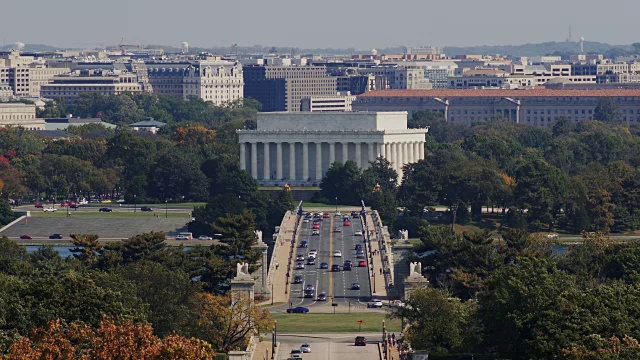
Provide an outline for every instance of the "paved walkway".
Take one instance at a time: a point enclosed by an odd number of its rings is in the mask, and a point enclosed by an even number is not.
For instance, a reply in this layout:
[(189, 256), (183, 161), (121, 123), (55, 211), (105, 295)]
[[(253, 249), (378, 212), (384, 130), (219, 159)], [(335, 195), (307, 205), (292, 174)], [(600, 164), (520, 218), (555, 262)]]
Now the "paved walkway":
[(290, 259), (294, 244), (292, 244), (293, 231), (296, 226), (296, 216), (290, 216), (281, 228), (280, 230), (284, 234), (280, 238), (281, 244), (277, 250), (276, 256), (273, 260), (279, 265), (277, 270), (275, 271), (273, 279), (273, 303), (288, 303), (290, 283), (287, 278), (287, 273), (292, 274)]
[(270, 341), (265, 341), (259, 342), (257, 345), (255, 350), (253, 354), (252, 360), (268, 360), (272, 359), (272, 342)]
[[(374, 235), (370, 237), (369, 247), (370, 255), (373, 260), (373, 273), (374, 275), (371, 280), (372, 282), (372, 289), (376, 288), (373, 292), (373, 298), (380, 300), (388, 300), (388, 296), (384, 276), (379, 270), (382, 269), (382, 259), (379, 246), (375, 232), (375, 228), (373, 220), (369, 212), (367, 215), (368, 233)], [(372, 252), (376, 255), (371, 255)]]

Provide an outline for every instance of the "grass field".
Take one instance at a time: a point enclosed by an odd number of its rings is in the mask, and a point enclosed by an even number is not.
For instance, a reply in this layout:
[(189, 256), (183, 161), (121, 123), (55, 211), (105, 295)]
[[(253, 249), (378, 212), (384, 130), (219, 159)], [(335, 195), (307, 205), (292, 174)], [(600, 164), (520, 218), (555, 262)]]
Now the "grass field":
[[(192, 208), (198, 206), (203, 206), (207, 204), (203, 202), (185, 202), (183, 203), (167, 203), (168, 207), (173, 208)], [(98, 208), (105, 207), (117, 207), (121, 203), (117, 203), (111, 202), (113, 203), (91, 203), (86, 205), (82, 205), (82, 207), (94, 207)], [(163, 203), (152, 204), (144, 203), (140, 204), (135, 204), (138, 209), (142, 206), (157, 207), (163, 207), (166, 205)], [(133, 208), (134, 204), (122, 203), (122, 208)]]
[(339, 313), (335, 314), (330, 313), (326, 314), (274, 314), (273, 316), (277, 321), (278, 332), (287, 333), (320, 333), (343, 332), (358, 332), (358, 320), (364, 320), (360, 331), (365, 332), (369, 332), (382, 331), (382, 320), (385, 320), (387, 330), (393, 332), (399, 332), (401, 325), (400, 320), (395, 319), (391, 320), (386, 318), (386, 314), (382, 313)]

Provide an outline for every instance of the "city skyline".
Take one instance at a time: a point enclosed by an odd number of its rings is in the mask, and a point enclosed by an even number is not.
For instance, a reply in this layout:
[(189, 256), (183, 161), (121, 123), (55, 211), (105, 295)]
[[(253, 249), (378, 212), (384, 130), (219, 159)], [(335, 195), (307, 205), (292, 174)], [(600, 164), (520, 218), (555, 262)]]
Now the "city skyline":
[(616, 44), (629, 44), (635, 42), (633, 14), (640, 10), (640, 3), (623, 0), (608, 1), (608, 8), (625, 9), (614, 17), (593, 17), (597, 8), (595, 1), (582, 1), (578, 7), (570, 3), (541, 0), (533, 7), (515, 6), (505, 0), (486, 0), (481, 6), (453, 8), (445, 3), (425, 3), (414, 0), (404, 0), (394, 3), (392, 7), (383, 2), (341, 3), (335, 0), (327, 0), (320, 4), (291, 5), (282, 0), (249, 3), (246, 8), (239, 9), (230, 3), (211, 3), (198, 0), (183, 1), (179, 7), (167, 2), (144, 0), (129, 2), (122, 0), (112, 0), (109, 7), (91, 8), (79, 0), (62, 0), (54, 3), (44, 2), (37, 4), (37, 11), (33, 12), (34, 3), (14, 2), (3, 5), (6, 14), (29, 14), (29, 26), (24, 26), (24, 18), (17, 16), (6, 17), (0, 23), (3, 45), (18, 42), (51, 45), (66, 48), (98, 47), (118, 45), (123, 38), (125, 44), (179, 46), (181, 42), (187, 41), (194, 47), (225, 47), (231, 44), (310, 48), (345, 48), (368, 49), (403, 45), (410, 46), (432, 45), (439, 46), (502, 45), (563, 41), (569, 37), (569, 25), (572, 29), (572, 40), (577, 41), (581, 36), (587, 40)]

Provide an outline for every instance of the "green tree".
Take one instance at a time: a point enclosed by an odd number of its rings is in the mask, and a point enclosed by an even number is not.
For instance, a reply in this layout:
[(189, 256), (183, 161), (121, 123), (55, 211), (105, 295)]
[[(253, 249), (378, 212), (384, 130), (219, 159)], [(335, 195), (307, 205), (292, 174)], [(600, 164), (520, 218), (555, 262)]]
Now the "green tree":
[(618, 123), (622, 121), (622, 113), (613, 97), (601, 97), (594, 111), (593, 119), (596, 120), (602, 121), (606, 123)]
[(362, 174), (356, 163), (352, 161), (347, 161), (346, 163), (334, 162), (327, 171), (320, 184), (321, 192), (322, 196), (329, 201), (333, 201), (336, 197), (339, 204), (354, 205), (358, 205), (363, 196), (363, 187)]
[(12, 209), (10, 205), (7, 200), (1, 199), (0, 200), (0, 226), (2, 226), (8, 224), (13, 221), (16, 217), (16, 216)]

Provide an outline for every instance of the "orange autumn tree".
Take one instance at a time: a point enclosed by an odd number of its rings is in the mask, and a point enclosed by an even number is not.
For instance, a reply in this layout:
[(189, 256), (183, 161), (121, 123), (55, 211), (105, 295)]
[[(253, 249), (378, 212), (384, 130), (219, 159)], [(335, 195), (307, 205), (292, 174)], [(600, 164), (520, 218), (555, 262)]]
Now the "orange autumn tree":
[(196, 320), (193, 326), (198, 338), (206, 340), (217, 347), (218, 351), (226, 353), (235, 350), (243, 350), (247, 345), (250, 337), (262, 330), (270, 330), (274, 322), (270, 312), (257, 306), (245, 293), (237, 293), (233, 295), (233, 307), (231, 303), (231, 296), (220, 296), (207, 293), (199, 293), (195, 298), (192, 304), (196, 314)]
[(176, 129), (170, 136), (170, 139), (175, 142), (180, 143), (192, 145), (209, 145), (215, 143), (216, 131), (208, 129), (203, 126), (197, 125), (195, 126), (181, 127)]
[(17, 360), (54, 359), (106, 360), (113, 359), (116, 354), (118, 359), (126, 360), (165, 359), (184, 359), (188, 360), (213, 359), (215, 354), (210, 344), (201, 340), (173, 335), (160, 339), (154, 335), (152, 327), (146, 324), (135, 324), (129, 320), (113, 319), (105, 317), (98, 328), (94, 329), (84, 324), (75, 324), (68, 325), (60, 320), (51, 321), (46, 328), (35, 329), (29, 338), (23, 337), (11, 345), (8, 358)]

